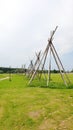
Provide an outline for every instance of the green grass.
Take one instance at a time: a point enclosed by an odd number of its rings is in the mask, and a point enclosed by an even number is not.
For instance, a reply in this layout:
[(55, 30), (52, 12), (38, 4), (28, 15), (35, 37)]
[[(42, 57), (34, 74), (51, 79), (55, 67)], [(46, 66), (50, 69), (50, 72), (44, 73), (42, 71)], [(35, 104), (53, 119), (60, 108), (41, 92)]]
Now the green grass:
[(9, 74), (0, 74), (0, 79), (4, 78), (9, 76)]
[[(46, 85), (46, 81), (42, 80), (39, 83), (37, 78), (33, 81), (31, 85), (28, 85), (28, 79), (22, 75), (12, 75), (12, 79), (11, 83), (9, 80), (0, 81), (0, 130), (73, 130), (73, 89), (69, 89), (68, 87), (66, 88), (59, 76), (58, 74), (54, 75), (53, 73), (52, 77), (51, 82), (47, 88)], [(73, 85), (73, 83), (73, 74), (69, 74), (69, 77)], [(69, 86), (70, 88), (73, 86), (72, 84), (71, 87)]]

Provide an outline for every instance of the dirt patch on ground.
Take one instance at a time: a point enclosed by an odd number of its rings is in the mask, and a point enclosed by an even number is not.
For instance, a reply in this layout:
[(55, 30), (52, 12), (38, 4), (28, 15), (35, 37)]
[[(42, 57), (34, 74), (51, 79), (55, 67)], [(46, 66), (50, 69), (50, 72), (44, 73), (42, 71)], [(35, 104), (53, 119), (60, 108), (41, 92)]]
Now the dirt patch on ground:
[(40, 111), (33, 111), (29, 113), (29, 117), (34, 119), (38, 119), (40, 117), (41, 113)]
[(39, 127), (38, 130), (51, 130), (53, 127), (53, 130), (55, 130), (56, 129), (55, 122), (53, 119), (46, 119), (46, 121), (45, 119)]
[(67, 130), (73, 130), (72, 128), (73, 124), (73, 115), (69, 117), (61, 122), (57, 128), (59, 130), (64, 130), (62, 129)]

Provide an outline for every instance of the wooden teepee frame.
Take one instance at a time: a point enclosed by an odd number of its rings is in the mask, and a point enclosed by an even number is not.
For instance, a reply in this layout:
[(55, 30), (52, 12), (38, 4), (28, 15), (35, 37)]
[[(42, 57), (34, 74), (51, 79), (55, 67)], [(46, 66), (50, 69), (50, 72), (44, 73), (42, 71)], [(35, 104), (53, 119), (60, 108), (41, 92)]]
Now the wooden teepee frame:
[[(29, 85), (31, 83), (34, 78), (36, 74), (39, 69), (39, 68), (41, 65), (42, 63), (42, 67), (41, 70), (43, 71), (47, 56), (49, 51), (50, 51), (49, 56), (50, 56), (49, 63), (48, 76), (47, 83), (47, 87), (50, 81), (50, 77), (51, 63), (51, 54), (52, 54), (55, 60), (57, 66), (60, 72), (61, 77), (65, 85), (67, 86), (67, 83), (70, 83), (70, 81), (66, 73), (62, 63), (55, 48), (52, 42), (53, 38), (54, 35), (56, 31), (58, 26), (57, 25), (54, 31), (53, 31), (49, 40), (48, 39), (48, 43), (46, 48), (40, 60), (40, 61), (35, 64), (36, 69), (34, 71), (29, 82)], [(43, 64), (42, 62), (43, 60)]]
[(39, 53), (35, 53), (36, 55), (36, 59), (34, 63), (32, 59), (30, 62), (30, 64), (28, 68), (28, 75), (30, 78), (35, 70), (36, 65), (40, 62), (40, 58), (41, 52), (40, 50)]

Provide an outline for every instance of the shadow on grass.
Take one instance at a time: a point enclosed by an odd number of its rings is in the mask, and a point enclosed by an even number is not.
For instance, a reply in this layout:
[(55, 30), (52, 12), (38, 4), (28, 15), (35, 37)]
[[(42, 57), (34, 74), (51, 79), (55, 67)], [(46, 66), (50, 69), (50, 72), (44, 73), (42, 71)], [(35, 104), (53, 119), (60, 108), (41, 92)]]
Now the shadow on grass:
[(73, 89), (73, 84), (69, 85), (66, 87), (69, 89)]
[(44, 81), (40, 81), (39, 83), (36, 79), (35, 81), (31, 81), (33, 82), (27, 86), (30, 87), (35, 87), (44, 88), (57, 89), (73, 89), (73, 84), (70, 84), (66, 86), (65, 87), (64, 83), (59, 82), (55, 82), (51, 81), (48, 85), (47, 87), (47, 83)]

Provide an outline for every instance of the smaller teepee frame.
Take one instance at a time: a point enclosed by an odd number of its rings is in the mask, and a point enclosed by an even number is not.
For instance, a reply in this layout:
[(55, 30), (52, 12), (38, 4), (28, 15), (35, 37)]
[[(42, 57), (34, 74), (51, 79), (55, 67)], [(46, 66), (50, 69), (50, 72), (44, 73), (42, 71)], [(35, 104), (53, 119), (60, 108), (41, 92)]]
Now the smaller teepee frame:
[(28, 75), (30, 78), (35, 70), (36, 65), (40, 62), (40, 58), (41, 52), (40, 50), (39, 53), (35, 53), (36, 55), (36, 59), (34, 63), (32, 59), (30, 62), (30, 64), (28, 68)]
[(41, 70), (43, 71), (47, 57), (49, 51), (50, 52), (49, 55), (50, 59), (49, 57), (49, 67), (48, 72), (47, 85), (47, 87), (50, 81), (51, 72), (50, 74), (51, 70), (51, 53), (53, 56), (55, 61), (58, 68), (60, 72), (61, 77), (65, 85), (67, 86), (68, 82), (70, 85), (70, 81), (66, 72), (65, 71), (65, 70), (61, 61), (55, 48), (52, 42), (53, 41), (53, 37), (58, 27), (57, 25), (54, 31), (53, 31), (49, 40), (48, 41), (47, 47), (46, 48), (41, 58), (37, 63), (36, 61), (35, 68), (37, 68), (33, 70), (35, 71), (33, 72), (29, 82), (29, 85), (35, 77), (36, 74), (39, 69), (39, 68), (42, 64)]

